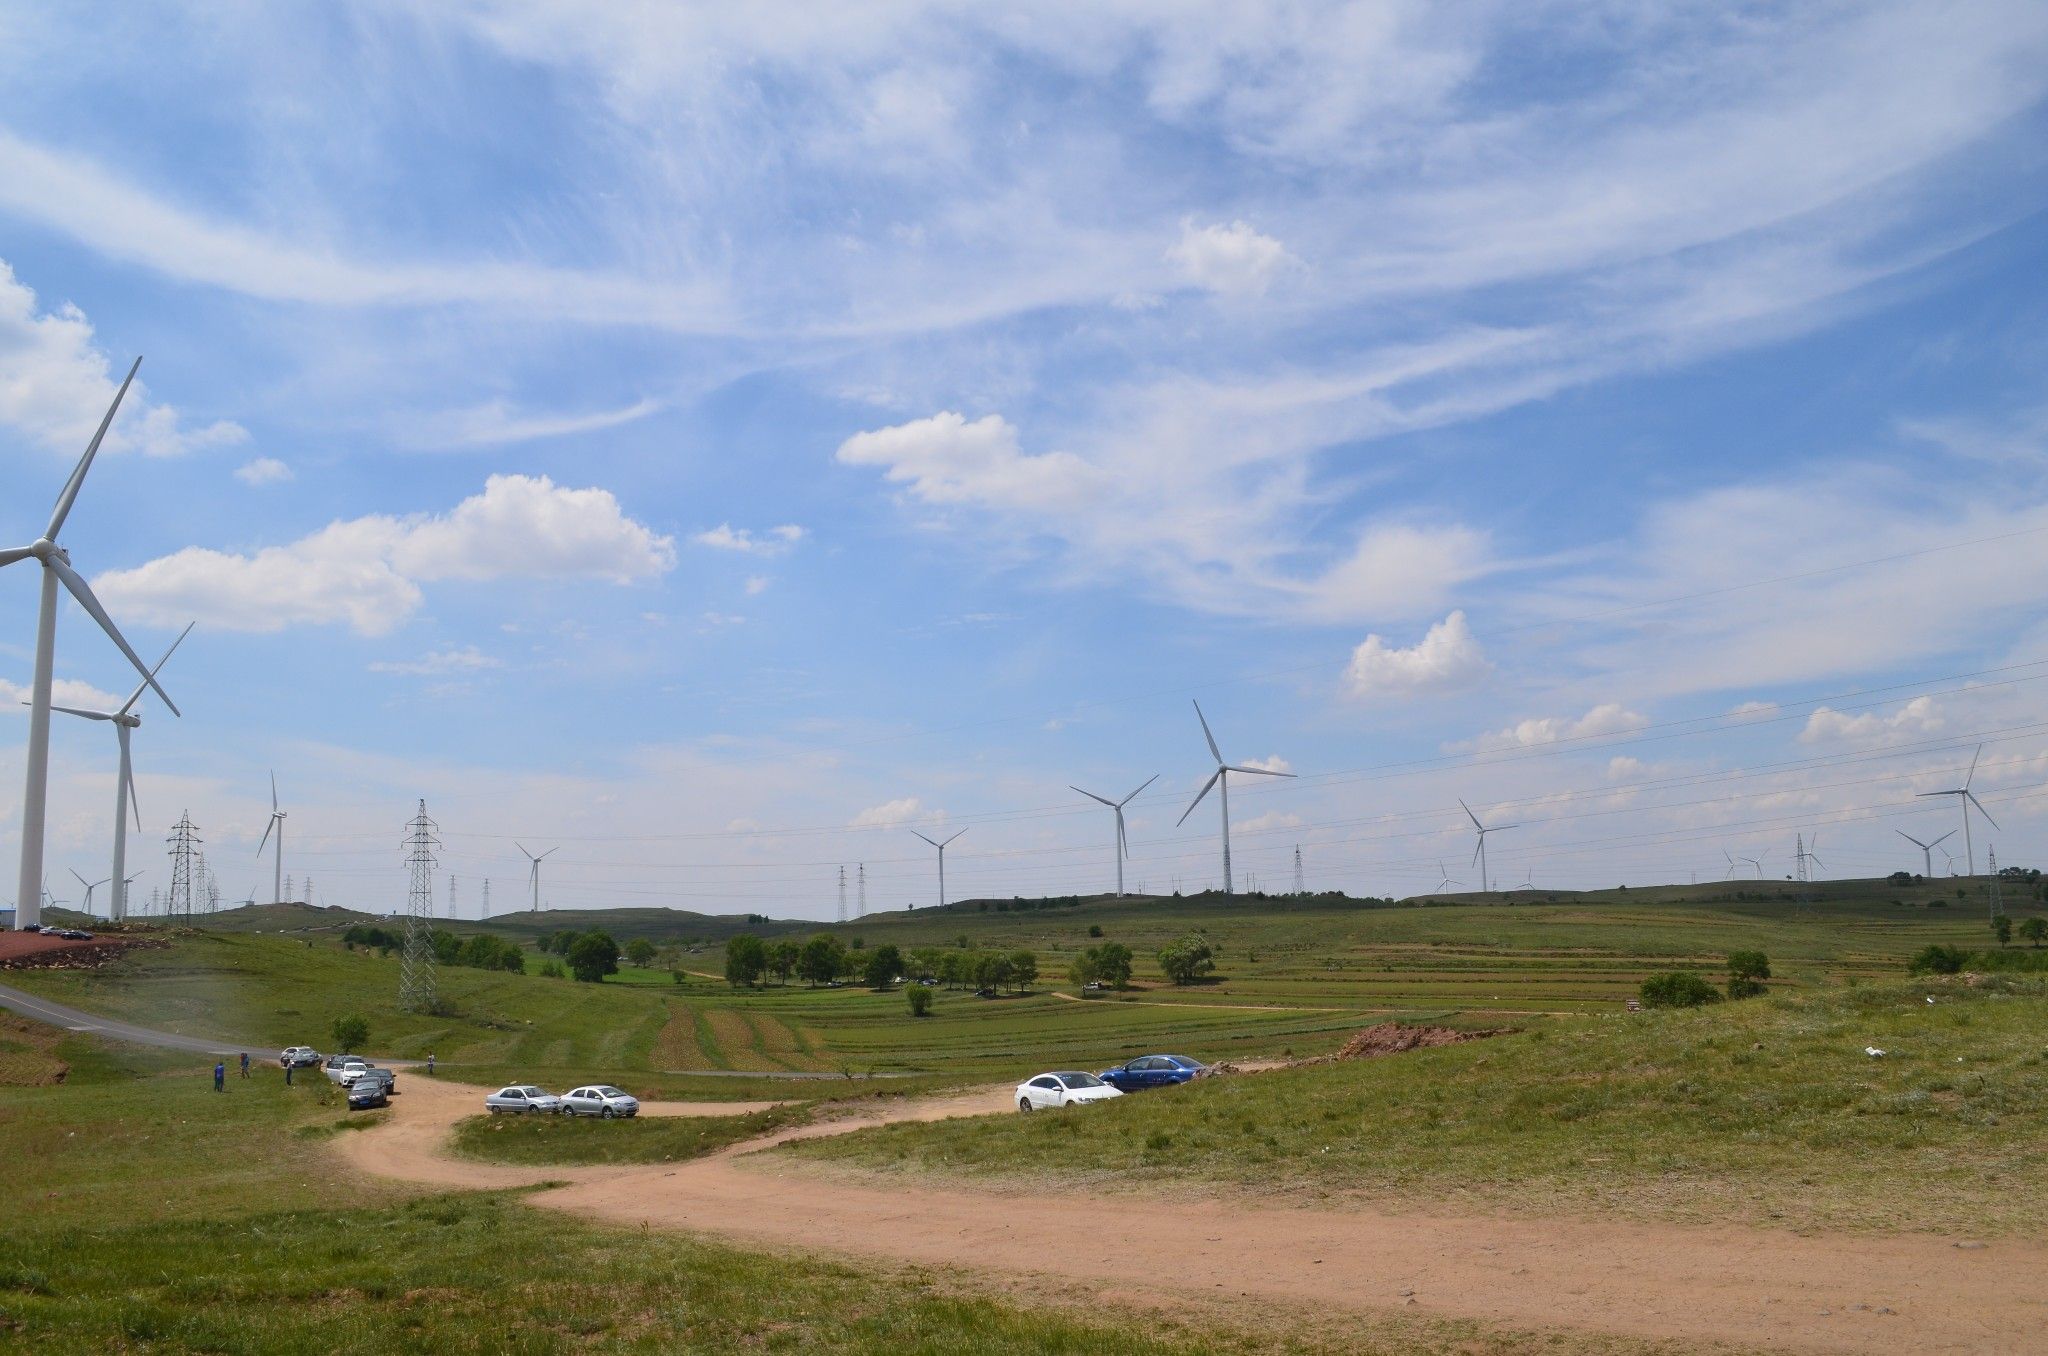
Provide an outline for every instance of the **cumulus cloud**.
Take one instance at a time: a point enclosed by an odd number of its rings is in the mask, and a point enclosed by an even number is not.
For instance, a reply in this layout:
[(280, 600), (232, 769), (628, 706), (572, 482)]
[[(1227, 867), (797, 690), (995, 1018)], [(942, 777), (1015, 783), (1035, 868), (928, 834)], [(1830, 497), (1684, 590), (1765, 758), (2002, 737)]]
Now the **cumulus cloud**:
[(1021, 453), (1017, 429), (998, 413), (970, 422), (957, 412), (945, 411), (920, 420), (850, 436), (837, 449), (837, 459), (844, 464), (882, 468), (888, 481), (908, 485), (915, 497), (933, 505), (971, 505), (995, 509), (1047, 511), (1079, 510), (1103, 488), (1106, 478), (1097, 468), (1069, 453), (1057, 451), (1034, 455)]
[(1486, 676), (1491, 667), (1470, 630), (1464, 612), (1458, 609), (1430, 628), (1419, 642), (1408, 648), (1391, 647), (1378, 633), (1370, 634), (1355, 650), (1344, 674), (1351, 693), (1360, 698), (1385, 695), (1408, 696), (1446, 692), (1466, 687)]
[[(43, 312), (33, 289), (18, 280), (7, 262), (0, 259), (0, 421), (50, 451), (81, 454), (120, 385), (105, 355), (95, 346), (93, 326), (81, 310), (68, 303)], [(134, 447), (150, 455), (165, 456), (245, 441), (246, 431), (230, 420), (190, 427), (170, 405), (149, 402), (139, 377), (104, 445), (108, 451)]]
[(591, 578), (626, 584), (655, 576), (674, 566), (673, 541), (626, 516), (609, 490), (560, 488), (546, 477), (491, 476), (483, 490), (444, 514), (400, 518), (378, 515), (336, 522), (289, 545), (240, 554), (193, 546), (129, 570), (111, 571), (96, 578), (94, 586), (110, 608), (164, 625), (192, 618), (232, 631), (274, 632), (292, 625), (343, 622), (362, 635), (383, 635), (409, 617), (422, 602), (420, 583), (447, 580), (479, 582), (524, 578)]
[(1255, 818), (1234, 822), (1232, 831), (1248, 833), (1297, 827), (1305, 823), (1299, 815), (1289, 812), (1270, 811)]
[(1595, 706), (1579, 717), (1547, 717), (1527, 719), (1507, 728), (1454, 747), (1466, 749), (1493, 749), (1541, 746), (1569, 740), (1621, 733), (1641, 728), (1650, 723), (1646, 717), (1618, 703), (1604, 703)]
[(1198, 227), (1191, 218), (1183, 220), (1181, 239), (1166, 252), (1166, 257), (1191, 283), (1214, 292), (1235, 295), (1261, 295), (1279, 276), (1299, 264), (1276, 238), (1261, 233), (1244, 221)]
[(502, 667), (502, 661), (483, 653), (473, 645), (432, 651), (417, 660), (405, 661), (377, 661), (368, 665), (372, 672), (417, 676), (438, 676), (459, 673), (469, 673)]
[[(80, 679), (54, 678), (52, 685), (53, 703), (111, 712), (121, 705), (126, 697), (100, 691)], [(25, 704), (32, 696), (32, 685), (0, 679), (0, 714), (28, 714)]]
[(762, 556), (774, 556), (786, 553), (807, 536), (806, 528), (795, 524), (779, 525), (757, 535), (751, 529), (735, 529), (728, 523), (721, 523), (717, 527), (693, 534), (692, 541), (706, 547)]
[(251, 486), (260, 486), (291, 481), (295, 475), (287, 464), (277, 459), (265, 456), (254, 459), (239, 467), (234, 473), (236, 478)]
[(923, 817), (923, 812), (920, 800), (915, 797), (904, 797), (863, 809), (848, 823), (851, 828), (882, 827), (896, 827)]
[(1879, 742), (1894, 736), (1938, 733), (1945, 725), (1945, 719), (1934, 698), (1920, 695), (1887, 716), (1872, 712), (1850, 715), (1823, 706), (1812, 712), (1799, 736), (1799, 742), (1809, 744), (1843, 741), (1852, 742)]
[(1276, 773), (1292, 773), (1292, 767), (1288, 760), (1276, 754), (1262, 758), (1245, 760), (1241, 765), (1247, 768)]

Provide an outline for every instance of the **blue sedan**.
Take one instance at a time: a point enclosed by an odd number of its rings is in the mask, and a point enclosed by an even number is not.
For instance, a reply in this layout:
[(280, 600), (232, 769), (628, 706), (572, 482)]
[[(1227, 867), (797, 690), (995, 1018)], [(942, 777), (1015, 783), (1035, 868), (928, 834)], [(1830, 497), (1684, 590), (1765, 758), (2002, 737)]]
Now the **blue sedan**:
[(1186, 1083), (1201, 1074), (1206, 1067), (1198, 1061), (1178, 1055), (1152, 1055), (1133, 1060), (1123, 1066), (1101, 1072), (1100, 1079), (1126, 1093)]

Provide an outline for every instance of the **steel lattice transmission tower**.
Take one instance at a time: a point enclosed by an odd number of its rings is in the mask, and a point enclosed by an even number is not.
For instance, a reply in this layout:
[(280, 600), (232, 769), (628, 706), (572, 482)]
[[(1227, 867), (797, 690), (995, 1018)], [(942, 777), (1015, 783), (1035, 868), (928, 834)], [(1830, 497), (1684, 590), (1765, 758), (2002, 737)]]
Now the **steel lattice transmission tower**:
[(459, 907), (458, 880), (452, 874), (449, 881), (449, 891), (448, 895), (449, 907), (448, 916), (452, 919), (459, 918)]
[(1300, 845), (1294, 846), (1293, 859), (1293, 892), (1297, 897), (1306, 894), (1304, 878), (1303, 860)]
[(856, 918), (865, 916), (866, 908), (865, 868), (864, 863), (857, 865), (857, 907)]
[(167, 839), (172, 859), (172, 878), (169, 896), (165, 902), (165, 915), (179, 917), (189, 924), (193, 912), (194, 898), (194, 860), (198, 846), (202, 841), (189, 818), (189, 811), (185, 811)]
[(484, 879), (483, 888), (480, 918), (487, 919), (491, 916), (490, 909), (490, 891), (491, 885), (489, 877)]
[(408, 825), (405, 845), (410, 876), (410, 885), (401, 968), (400, 1007), (410, 1011), (430, 1011), (437, 1002), (436, 964), (431, 935), (433, 903), (433, 873), (436, 862), (434, 851), (440, 844), (436, 834), (438, 825), (426, 815), (423, 798), (418, 804), (418, 814)]
[(847, 906), (847, 879), (843, 865), (838, 868), (837, 891), (837, 921), (841, 923), (848, 921)]
[(1991, 848), (1988, 857), (1989, 885), (1989, 918), (1994, 922), (2004, 914), (1998, 864), (1996, 858), (1995, 848)]

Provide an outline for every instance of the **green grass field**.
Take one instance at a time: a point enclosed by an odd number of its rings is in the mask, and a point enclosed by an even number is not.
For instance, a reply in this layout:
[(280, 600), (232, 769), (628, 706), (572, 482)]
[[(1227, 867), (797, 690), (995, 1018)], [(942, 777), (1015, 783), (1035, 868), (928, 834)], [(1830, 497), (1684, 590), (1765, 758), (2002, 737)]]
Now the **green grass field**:
[(458, 1121), (452, 1143), (455, 1153), (485, 1161), (520, 1164), (620, 1164), (683, 1161), (807, 1120), (810, 1112), (802, 1105), (725, 1116), (639, 1117), (621, 1122), (547, 1115), (501, 1116), (481, 1115)]
[(881, 1128), (780, 1150), (928, 1180), (949, 1174), (1097, 1189), (1188, 1184), (1315, 1196), (1358, 1196), (1397, 1207), (1587, 1212), (1783, 1226), (2019, 1233), (2035, 1230), (2048, 1197), (2048, 982), (1994, 978), (1975, 988), (1955, 980), (1896, 981), (1684, 1011), (1557, 1021), (1519, 1034), (1382, 1058), (1219, 1078), (1075, 1111)]

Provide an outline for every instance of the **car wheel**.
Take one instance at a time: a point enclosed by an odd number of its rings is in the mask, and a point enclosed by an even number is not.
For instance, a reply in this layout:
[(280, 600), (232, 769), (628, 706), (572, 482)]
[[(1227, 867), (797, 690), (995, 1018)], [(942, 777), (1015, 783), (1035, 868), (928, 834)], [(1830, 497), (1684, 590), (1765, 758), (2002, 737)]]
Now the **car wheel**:
[(1034, 1107), (1029, 1098), (1019, 1098), (1018, 1108), (1020, 1112), (1027, 1114), (1033, 1111)]
[(606, 1106), (601, 1109), (600, 1114), (601, 1118), (608, 1119), (614, 1118), (616, 1113), (611, 1106)]

